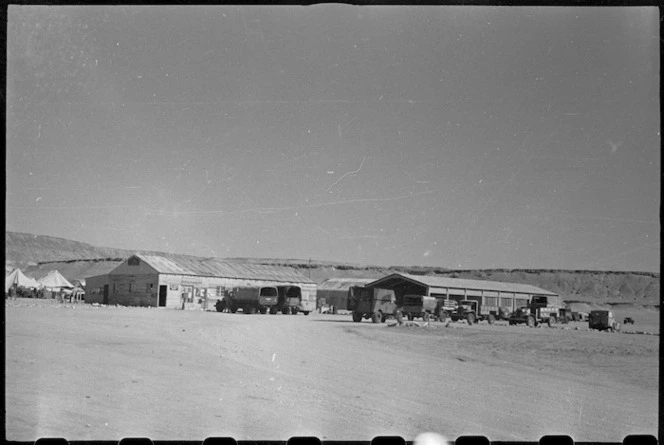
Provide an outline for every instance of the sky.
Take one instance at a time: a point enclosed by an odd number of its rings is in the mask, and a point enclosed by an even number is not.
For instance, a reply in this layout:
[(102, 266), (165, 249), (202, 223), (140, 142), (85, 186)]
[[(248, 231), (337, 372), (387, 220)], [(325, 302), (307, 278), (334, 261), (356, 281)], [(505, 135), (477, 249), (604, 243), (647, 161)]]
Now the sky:
[(71, 239), (103, 247), (161, 251), (210, 257), (296, 258), (381, 266), (414, 265), (461, 269), (522, 268), (660, 271), (660, 228), (659, 13), (656, 7), (567, 7), (359, 6), (330, 4), (309, 6), (9, 6), (7, 46), (6, 230)]

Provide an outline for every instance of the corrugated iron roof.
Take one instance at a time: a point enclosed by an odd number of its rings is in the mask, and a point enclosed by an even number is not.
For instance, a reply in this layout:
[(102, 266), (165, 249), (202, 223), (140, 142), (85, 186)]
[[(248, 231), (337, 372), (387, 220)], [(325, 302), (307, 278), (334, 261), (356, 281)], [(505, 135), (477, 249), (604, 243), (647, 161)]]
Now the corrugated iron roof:
[(475, 280), (433, 276), (424, 276), (401, 273), (396, 273), (374, 281), (368, 284), (373, 285), (384, 280), (392, 279), (402, 277), (429, 287), (482, 290), (492, 291), (513, 292), (529, 294), (546, 295), (550, 295), (554, 296), (558, 294), (531, 285), (518, 283), (511, 283), (483, 280)]
[(246, 279), (250, 279), (281, 282), (316, 283), (306, 276), (286, 267), (263, 265), (228, 263), (215, 259), (203, 260), (188, 258), (169, 258), (140, 254), (134, 255), (161, 273), (168, 274)]
[(319, 284), (317, 287), (318, 290), (347, 290), (352, 286), (362, 286), (376, 280), (373, 278), (330, 278)]

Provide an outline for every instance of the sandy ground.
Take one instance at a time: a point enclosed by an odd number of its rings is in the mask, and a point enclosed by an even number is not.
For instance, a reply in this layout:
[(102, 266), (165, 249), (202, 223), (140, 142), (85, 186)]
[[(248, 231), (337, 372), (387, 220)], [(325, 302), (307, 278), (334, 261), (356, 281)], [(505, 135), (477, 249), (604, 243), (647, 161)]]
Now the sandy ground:
[[(294, 436), (313, 435), (326, 440), (369, 440), (378, 435), (399, 435), (408, 440), (425, 431), (436, 431), (449, 438), (479, 433), (494, 441), (536, 441), (545, 434), (568, 434), (578, 441), (621, 441), (628, 434), (657, 434), (659, 335), (588, 332), (586, 323), (574, 323), (551, 329), (518, 326), (452, 323), (446, 328), (434, 321), (430, 327), (389, 327), (385, 324), (353, 323), (348, 315), (253, 315), (162, 309), (99, 307), (84, 305), (35, 303), (32, 299), (6, 302), (6, 438), (27, 441), (42, 437), (64, 437), (70, 440), (116, 440), (138, 435), (156, 440), (199, 440), (215, 436), (231, 436), (239, 440), (284, 440)], [(617, 317), (632, 316), (638, 322), (629, 330), (659, 332), (659, 311), (628, 308)]]

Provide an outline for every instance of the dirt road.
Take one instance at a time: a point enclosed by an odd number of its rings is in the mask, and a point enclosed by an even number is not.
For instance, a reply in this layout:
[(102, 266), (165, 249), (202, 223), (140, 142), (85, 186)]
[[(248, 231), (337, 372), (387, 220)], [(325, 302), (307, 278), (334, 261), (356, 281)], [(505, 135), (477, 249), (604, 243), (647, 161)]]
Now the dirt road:
[(139, 308), (92, 307), (88, 305), (32, 305), (30, 299), (6, 304), (6, 427), (8, 440), (27, 440), (55, 436), (75, 440), (116, 440), (130, 436), (146, 436), (155, 440), (178, 439), (200, 440), (213, 436), (231, 436), (239, 440), (285, 439), (302, 434), (330, 440), (369, 440), (376, 435), (399, 435), (409, 440), (424, 431), (435, 431), (452, 438), (468, 434), (483, 434), (491, 440), (536, 440), (546, 434), (568, 434), (578, 441), (620, 441), (628, 434), (657, 434), (658, 360), (659, 336), (595, 333), (585, 330), (476, 325), (453, 323), (447, 329), (434, 322), (433, 328), (408, 328), (352, 322), (349, 316), (314, 315), (252, 315)]

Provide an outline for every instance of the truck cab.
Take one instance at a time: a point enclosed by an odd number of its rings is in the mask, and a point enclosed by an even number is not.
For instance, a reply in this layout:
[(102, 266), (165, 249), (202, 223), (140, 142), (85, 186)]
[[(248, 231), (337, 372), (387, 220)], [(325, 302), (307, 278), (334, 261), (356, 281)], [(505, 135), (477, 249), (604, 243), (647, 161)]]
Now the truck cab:
[(395, 313), (397, 306), (395, 292), (389, 289), (373, 288), (356, 287), (354, 291), (353, 313), (352, 317), (354, 322), (360, 322), (364, 319), (371, 319), (373, 323), (385, 322), (387, 318)]
[(477, 319), (478, 309), (478, 302), (475, 300), (460, 300), (456, 309), (451, 315), (452, 320), (456, 321), (465, 319), (468, 323), (470, 325), (474, 324)]

